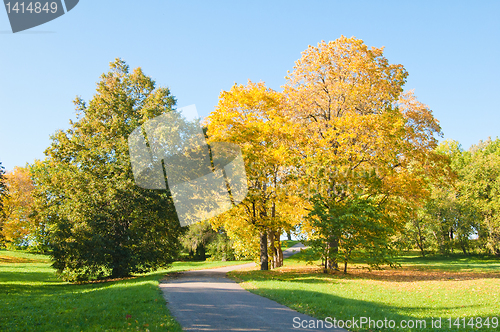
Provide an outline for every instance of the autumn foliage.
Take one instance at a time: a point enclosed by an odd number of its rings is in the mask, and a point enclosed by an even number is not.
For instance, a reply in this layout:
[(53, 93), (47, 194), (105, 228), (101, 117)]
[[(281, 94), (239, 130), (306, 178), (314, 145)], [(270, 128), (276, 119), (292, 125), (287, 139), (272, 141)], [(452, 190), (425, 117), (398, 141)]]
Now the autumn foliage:
[[(431, 110), (417, 99), (413, 92), (403, 90), (408, 74), (402, 64), (391, 64), (384, 55), (383, 48), (369, 47), (360, 39), (343, 37), (308, 47), (287, 76), (282, 91), (273, 90), (262, 83), (236, 84), (220, 94), (218, 103), (205, 122), (208, 143), (227, 142), (237, 144), (243, 153), (249, 193), (236, 207), (210, 220), (211, 227), (228, 233), (236, 256), (259, 258), (261, 270), (278, 267), (283, 264), (280, 235), (293, 230), (308, 240), (315, 257), (323, 260), (325, 271), (336, 270), (356, 258), (374, 266), (390, 264), (396, 236), (408, 230), (408, 220), (414, 220), (420, 210), (433, 199), (432, 192), (451, 177), (450, 156), (435, 149), (441, 129)], [(180, 230), (170, 192), (141, 189), (135, 185), (126, 141), (132, 131), (149, 120), (172, 110), (176, 102), (167, 88), (156, 88), (155, 82), (138, 68), (131, 73), (124, 62), (117, 59), (98, 83), (96, 94), (88, 103), (79, 98), (75, 101), (78, 117), (68, 130), (54, 133), (45, 161), (38, 161), (27, 171), (19, 169), (5, 177), (10, 197), (3, 195), (4, 210), (8, 215), (1, 232), (8, 241), (26, 241), (37, 224), (46, 227), (55, 267), (68, 280), (84, 280), (110, 276), (121, 277), (134, 273), (150, 271), (170, 263), (176, 256)], [(491, 205), (477, 206), (491, 225), (497, 225)], [(490, 239), (498, 239), (498, 233), (489, 228)], [(199, 243), (198, 239), (189, 238), (189, 243)]]
[[(241, 145), (244, 153), (251, 190), (241, 207), (226, 215), (225, 229), (233, 227), (235, 236), (250, 244), (260, 236), (261, 269), (264, 269), (266, 233), (273, 239), (275, 234), (300, 223), (315, 249), (324, 259), (326, 269), (337, 269), (339, 259), (345, 263), (357, 252), (364, 252), (367, 260), (375, 265), (386, 262), (390, 246), (389, 237), (401, 229), (407, 213), (429, 195), (429, 186), (445, 164), (446, 159), (434, 152), (437, 142), (436, 138), (441, 132), (437, 121), (428, 107), (418, 101), (412, 92), (402, 92), (408, 74), (401, 64), (391, 64), (383, 55), (383, 48), (369, 48), (359, 39), (342, 37), (337, 40), (307, 47), (289, 75), (281, 93), (265, 87), (264, 83), (233, 86), (232, 90), (221, 93), (217, 109), (208, 117), (208, 135), (213, 141), (227, 140)], [(272, 249), (275, 241), (269, 241)]]
[(16, 167), (5, 175), (5, 182), (8, 193), (3, 202), (3, 219), (2, 226), (0, 231), (4, 241), (8, 244), (16, 246), (28, 246), (30, 241), (37, 241), (34, 237), (37, 230), (37, 226), (36, 222), (32, 216), (33, 212), (32, 206), (33, 202), (32, 194), (33, 188), (34, 190), (30, 172), (28, 168)]

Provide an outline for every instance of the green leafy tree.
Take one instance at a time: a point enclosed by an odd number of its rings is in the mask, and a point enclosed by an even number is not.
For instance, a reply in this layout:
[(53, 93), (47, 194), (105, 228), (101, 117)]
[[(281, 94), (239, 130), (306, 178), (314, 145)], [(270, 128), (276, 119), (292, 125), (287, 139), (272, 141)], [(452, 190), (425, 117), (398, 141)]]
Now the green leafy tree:
[(473, 146), (466, 152), (464, 152), (463, 165), (459, 171), (459, 182), (461, 199), (474, 207), (480, 216), (479, 221), (478, 234), (479, 240), (486, 249), (491, 253), (500, 256), (500, 139), (482, 141), (477, 145)]
[(240, 259), (245, 259), (248, 257), (238, 256), (237, 255), (233, 247), (234, 241), (230, 239), (224, 229), (219, 229), (215, 235), (213, 239), (207, 246), (207, 250), (210, 256), (210, 260), (230, 261)]
[(426, 216), (423, 211), (420, 209), (411, 216), (398, 240), (402, 248), (408, 249), (416, 247), (420, 250), (422, 257), (426, 257), (425, 256), (429, 250), (429, 245), (430, 233), (428, 225), (426, 222)]
[(463, 199), (460, 193), (456, 188), (449, 186), (450, 187), (433, 188), (431, 198), (424, 207), (424, 223), (429, 234), (430, 245), (436, 248), (441, 254), (446, 254), (453, 253), (455, 248), (460, 249), (464, 254), (468, 254), (471, 246), (471, 236), (476, 233), (479, 227), (478, 220), (479, 216), (473, 204)]
[[(360, 196), (354, 197), (349, 200), (339, 201), (331, 200), (326, 202), (321, 196), (312, 197), (313, 208), (309, 215), (314, 231), (309, 242), (314, 250), (319, 253), (325, 263), (325, 272), (328, 268), (328, 259), (333, 259), (344, 264), (344, 273), (347, 273), (347, 267), (349, 262), (354, 259), (359, 259), (365, 261), (372, 267), (377, 267), (382, 264), (393, 264), (389, 258), (394, 250), (386, 239), (395, 232), (383, 221), (386, 217), (383, 211), (374, 199), (368, 196)], [(330, 257), (332, 252), (328, 242), (324, 242), (324, 238), (336, 238), (339, 246), (335, 252), (335, 257)]]
[(196, 259), (205, 260), (208, 254), (210, 260), (218, 260), (227, 261), (236, 259), (235, 251), (233, 248), (233, 242), (222, 227), (215, 231), (209, 221), (199, 222), (188, 226), (180, 240), (185, 249), (189, 252), (189, 257)]
[(180, 240), (181, 244), (188, 250), (190, 256), (194, 257), (195, 259), (206, 260), (206, 253), (207, 245), (215, 238), (216, 232), (212, 228), (211, 223), (207, 221), (187, 226), (187, 230), (183, 235)]
[(138, 68), (130, 72), (124, 61), (118, 59), (110, 64), (110, 71), (102, 75), (95, 94), (88, 104), (80, 98), (75, 99), (78, 120), (71, 123), (70, 129), (56, 132), (52, 137), (52, 145), (46, 150), (47, 160), (35, 163), (32, 169), (35, 189), (35, 203), (39, 217), (47, 223), (54, 267), (68, 280), (83, 280), (105, 277), (124, 277), (134, 273), (147, 272), (169, 264), (176, 258), (180, 228), (169, 191), (142, 189), (135, 185), (129, 156), (128, 137), (133, 130), (150, 119), (172, 110), (175, 100), (168, 88), (155, 88), (155, 82)]
[[(450, 173), (440, 181), (439, 185), (433, 185), (430, 189), (431, 194), (426, 202), (419, 208), (415, 210), (406, 226), (405, 234), (408, 239), (409, 247), (418, 247), (423, 255), (428, 251), (435, 250), (442, 254), (453, 253), (455, 248), (467, 255), (475, 246), (477, 234), (481, 234), (481, 242), (487, 242), (490, 233), (483, 217), (490, 215), (488, 211), (483, 210), (486, 214), (481, 213), (481, 209), (491, 205), (487, 203), (487, 197), (494, 196), (494, 192), (489, 192), (490, 185), (494, 185), (496, 172), (494, 168), (496, 163), (491, 157), (489, 161), (484, 160), (481, 149), (473, 148), (474, 151), (464, 151), (458, 141), (448, 140), (439, 144), (435, 151), (449, 158)], [(483, 177), (493, 173), (486, 181)]]

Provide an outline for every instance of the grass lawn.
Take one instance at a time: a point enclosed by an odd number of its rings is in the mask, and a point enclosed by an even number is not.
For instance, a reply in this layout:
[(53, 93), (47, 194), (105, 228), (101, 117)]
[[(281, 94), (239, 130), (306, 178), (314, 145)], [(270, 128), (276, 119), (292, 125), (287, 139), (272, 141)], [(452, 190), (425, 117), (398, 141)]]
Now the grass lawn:
[(0, 250), (0, 331), (183, 331), (170, 314), (158, 286), (159, 281), (167, 273), (184, 270), (205, 268), (245, 263), (243, 262), (177, 262), (169, 269), (134, 278), (107, 282), (84, 284), (72, 284), (58, 280), (46, 256)]
[[(401, 324), (416, 324), (415, 320), (425, 320), (427, 329), (395, 328), (400, 331), (471, 331), (476, 329), (472, 327), (470, 319), (480, 317), (485, 323), (488, 316), (489, 329), (484, 325), (478, 331), (500, 331), (500, 260), (494, 258), (477, 256), (467, 257), (461, 256), (420, 258), (412, 252), (398, 258), (402, 268), (368, 272), (361, 264), (351, 266), (346, 276), (342, 273), (325, 275), (316, 265), (307, 265), (300, 259), (301, 253), (286, 260), (284, 267), (271, 271), (234, 271), (230, 273), (244, 288), (319, 319), (328, 317), (345, 320), (359, 319), (363, 317), (374, 320), (394, 320), (396, 328)], [(377, 328), (366, 328), (368, 323), (364, 323), (365, 328), (349, 328), (350, 331), (387, 331), (393, 329)], [(441, 317), (441, 328), (432, 328), (431, 321)]]

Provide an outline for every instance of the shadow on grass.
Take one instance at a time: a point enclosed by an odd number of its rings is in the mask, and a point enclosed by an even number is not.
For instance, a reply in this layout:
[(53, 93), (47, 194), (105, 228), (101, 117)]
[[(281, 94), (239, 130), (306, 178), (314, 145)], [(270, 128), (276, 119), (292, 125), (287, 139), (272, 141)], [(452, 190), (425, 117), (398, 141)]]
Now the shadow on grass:
[(181, 331), (179, 327), (169, 314), (157, 285), (157, 280), (163, 275), (164, 271), (145, 276), (101, 283), (75, 284), (64, 283), (57, 279), (53, 272), (0, 272), (0, 331), (92, 331), (115, 330), (166, 331), (164, 330)]
[(151, 273), (115, 280), (109, 280), (80, 284), (73, 284), (61, 281), (49, 265), (28, 263), (19, 265), (15, 264), (0, 265), (0, 325), (0, 331), (102, 331), (106, 330), (131, 331), (181, 331), (181, 328), (169, 313), (157, 282), (167, 274), (188, 269), (195, 269), (209, 265), (205, 262), (183, 262)]
[[(424, 329), (416, 328), (395, 329), (402, 331), (433, 331), (437, 329), (432, 328), (432, 320), (438, 318), (426, 315), (430, 308), (409, 305), (405, 306), (396, 306), (386, 305), (375, 302), (358, 300), (346, 298), (330, 294), (307, 290), (287, 290), (272, 288), (260, 287), (251, 291), (256, 294), (261, 295), (283, 304), (293, 309), (316, 318), (324, 320), (328, 317), (343, 321), (357, 319), (359, 324), (361, 317), (375, 321), (393, 320), (397, 328), (402, 321), (407, 322), (421, 320), (425, 321), (421, 327)], [(479, 305), (456, 306), (442, 307), (442, 310), (449, 310), (470, 308), (471, 310), (481, 306)], [(355, 331), (381, 331), (385, 329), (376, 329), (373, 325), (370, 327), (366, 324), (361, 328), (353, 328), (348, 330)], [(450, 317), (443, 315), (442, 319), (444, 326), (439, 331), (451, 331), (456, 329), (447, 329), (447, 319)], [(406, 311), (411, 311), (411, 314), (401, 313)], [(481, 330), (490, 331), (487, 328)]]
[(306, 272), (284, 272), (277, 270), (272, 270), (270, 271), (234, 271), (229, 272), (229, 276), (236, 279), (241, 280), (245, 280), (250, 279), (253, 281), (264, 281), (269, 280), (276, 281), (308, 283), (325, 283), (332, 284), (337, 282), (335, 276), (327, 274)]

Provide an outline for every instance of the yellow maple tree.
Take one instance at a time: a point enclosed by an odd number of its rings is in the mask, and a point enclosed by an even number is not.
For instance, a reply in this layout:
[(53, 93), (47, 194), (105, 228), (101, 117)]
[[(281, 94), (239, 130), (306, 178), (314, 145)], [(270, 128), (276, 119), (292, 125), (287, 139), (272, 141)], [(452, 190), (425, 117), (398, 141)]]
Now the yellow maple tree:
[(228, 142), (238, 144), (241, 148), (244, 157), (248, 186), (248, 195), (241, 204), (224, 214), (212, 220), (215, 227), (223, 226), (230, 237), (236, 239), (236, 250), (243, 251), (250, 255), (260, 252), (261, 269), (268, 269), (268, 256), (271, 256), (271, 267), (281, 266), (283, 260), (280, 243), (280, 235), (291, 228), (300, 221), (303, 210), (300, 205), (301, 199), (295, 195), (293, 176), (289, 162), (291, 158), (289, 144), (292, 131), (282, 112), (282, 94), (266, 87), (264, 83), (253, 83), (249, 81), (247, 85), (235, 85), (228, 91), (222, 91), (216, 110), (209, 115), (207, 122), (209, 142)]
[(16, 167), (11, 171), (6, 173), (5, 177), (9, 195), (4, 200), (3, 208), (4, 216), (1, 232), (6, 241), (15, 245), (27, 245), (29, 240), (28, 236), (35, 231), (35, 226), (31, 217), (33, 200), (32, 193), (34, 189), (29, 169), (20, 167)]
[[(334, 212), (358, 211), (360, 206), (377, 209), (376, 215), (385, 218), (369, 218), (371, 223), (379, 223), (394, 231), (401, 228), (406, 212), (429, 194), (429, 184), (433, 178), (432, 174), (441, 171), (444, 159), (434, 152), (437, 142), (435, 135), (441, 134), (441, 130), (430, 109), (418, 101), (412, 92), (403, 93), (403, 88), (408, 74), (402, 65), (389, 63), (383, 55), (383, 48), (369, 48), (359, 39), (342, 37), (334, 41), (321, 42), (316, 46), (309, 46), (296, 63), (293, 71), (288, 73), (284, 93), (286, 116), (295, 124), (296, 136), (295, 152), (299, 157), (303, 191), (315, 203), (314, 216), (308, 220), (323, 219), (324, 234), (318, 231), (318, 223), (306, 223), (304, 228), (312, 237), (320, 237), (323, 244), (322, 250), (326, 269), (338, 269), (337, 259), (342, 242), (359, 243), (352, 240), (354, 235), (339, 222), (344, 216), (332, 216)], [(347, 207), (350, 201), (358, 204), (356, 208)], [(358, 230), (355, 235), (364, 236), (363, 230)], [(351, 254), (352, 247), (344, 252)], [(370, 242), (365, 238), (364, 243)]]

